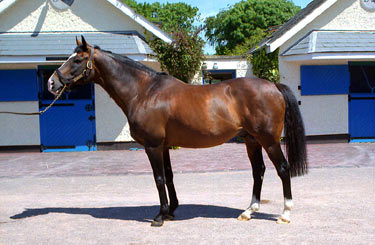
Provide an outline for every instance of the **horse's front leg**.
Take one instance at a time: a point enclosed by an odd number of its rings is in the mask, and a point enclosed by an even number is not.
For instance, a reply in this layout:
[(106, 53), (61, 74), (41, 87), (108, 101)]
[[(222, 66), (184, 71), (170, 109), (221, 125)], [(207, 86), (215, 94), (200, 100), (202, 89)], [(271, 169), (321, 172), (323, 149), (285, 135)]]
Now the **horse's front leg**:
[(166, 184), (168, 191), (168, 195), (170, 200), (169, 213), (167, 217), (166, 215), (166, 219), (171, 220), (175, 219), (174, 218), (174, 211), (178, 208), (179, 204), (173, 180), (173, 173), (170, 160), (169, 149), (168, 148), (164, 149), (164, 167), (166, 179)]
[(163, 158), (163, 146), (162, 145), (155, 147), (145, 146), (145, 149), (152, 167), (156, 186), (158, 190), (160, 202), (160, 211), (158, 215), (154, 219), (151, 225), (152, 226), (158, 227), (162, 226), (165, 218), (168, 214), (169, 211), (168, 202), (165, 186), (166, 182)]

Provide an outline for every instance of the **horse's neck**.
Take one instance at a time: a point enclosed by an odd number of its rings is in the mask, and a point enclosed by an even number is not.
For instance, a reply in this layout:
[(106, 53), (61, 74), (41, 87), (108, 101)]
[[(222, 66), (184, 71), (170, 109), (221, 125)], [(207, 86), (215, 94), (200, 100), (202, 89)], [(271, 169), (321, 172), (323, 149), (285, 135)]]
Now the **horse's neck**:
[(131, 69), (125, 65), (121, 63), (115, 62), (109, 57), (103, 57), (97, 62), (100, 73), (100, 77), (97, 83), (99, 83), (103, 88), (112, 98), (121, 109), (127, 114), (130, 104), (143, 90), (147, 89), (147, 84), (150, 80), (146, 76), (142, 76), (144, 73), (128, 72)]

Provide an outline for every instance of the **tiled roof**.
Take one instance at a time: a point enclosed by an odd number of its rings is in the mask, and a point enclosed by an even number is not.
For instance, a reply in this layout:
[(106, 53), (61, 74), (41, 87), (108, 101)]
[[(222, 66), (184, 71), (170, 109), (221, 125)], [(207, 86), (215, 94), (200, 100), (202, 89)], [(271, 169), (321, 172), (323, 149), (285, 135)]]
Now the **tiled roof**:
[(314, 30), (307, 35), (303, 38), (298, 41), (282, 54), (281, 55), (283, 56), (316, 53), (349, 52), (375, 52), (375, 31), (328, 31), (320, 30), (318, 31)]
[(52, 33), (39, 33), (36, 35), (29, 33), (6, 33), (0, 34), (0, 56), (66, 56), (70, 55), (76, 46), (75, 37), (83, 35), (90, 45), (97, 45), (106, 50), (123, 55), (136, 54), (153, 54), (153, 52), (146, 42), (139, 37), (136, 33), (130, 32), (117, 33), (99, 32), (72, 33), (64, 32), (56, 32)]

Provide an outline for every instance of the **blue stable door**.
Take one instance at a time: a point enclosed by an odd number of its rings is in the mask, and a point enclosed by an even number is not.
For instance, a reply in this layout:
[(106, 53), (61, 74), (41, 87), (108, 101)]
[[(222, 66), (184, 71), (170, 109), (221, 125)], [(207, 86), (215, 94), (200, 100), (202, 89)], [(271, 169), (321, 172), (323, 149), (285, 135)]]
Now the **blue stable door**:
[(350, 94), (349, 111), (349, 131), (351, 139), (351, 142), (375, 142), (375, 94), (371, 94), (359, 93), (358, 94), (353, 93)]
[(349, 100), (349, 130), (351, 142), (375, 142), (375, 62), (350, 62), (350, 74), (351, 78)]
[[(88, 84), (70, 92), (65, 92), (61, 97), (47, 112), (40, 116), (40, 126), (41, 148), (42, 152), (69, 151), (96, 151), (96, 134), (95, 115), (94, 92), (94, 84)], [(54, 69), (48, 68), (40, 68), (38, 74), (40, 85), (40, 110), (45, 109), (55, 97), (47, 91), (47, 82)]]

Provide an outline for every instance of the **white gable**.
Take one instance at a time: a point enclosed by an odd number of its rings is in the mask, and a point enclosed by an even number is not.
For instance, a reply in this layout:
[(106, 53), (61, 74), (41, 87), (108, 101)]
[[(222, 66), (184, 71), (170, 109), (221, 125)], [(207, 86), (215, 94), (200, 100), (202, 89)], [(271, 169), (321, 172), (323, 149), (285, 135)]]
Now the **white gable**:
[(333, 5), (322, 13), (292, 37), (283, 44), (280, 48), (280, 53), (282, 53), (292, 45), (305, 36), (313, 30), (352, 31), (356, 31), (375, 30), (375, 13), (368, 12), (361, 7), (360, 0), (339, 0)]
[(340, 30), (375, 30), (375, 13), (367, 11), (360, 4), (361, 0), (340, 0), (334, 5), (322, 16), (318, 18), (316, 22), (312, 23), (312, 25), (318, 27), (319, 29)]
[(140, 35), (144, 35), (145, 29), (165, 41), (170, 42), (171, 40), (167, 35), (154, 25), (146, 20), (142, 17), (137, 15), (127, 6), (116, 0), (92, 0), (88, 1), (76, 0), (71, 7), (64, 11), (58, 10), (52, 6), (49, 0), (7, 0), (1, 3), (0, 14), (0, 32), (43, 32), (70, 31), (74, 32), (91, 31), (137, 31)]
[(282, 26), (279, 31), (275, 32), (274, 36), (260, 44), (261, 48), (265, 45), (267, 52), (272, 52), (278, 48), (288, 46), (291, 41), (295, 41), (302, 37), (312, 30), (348, 30), (352, 31), (359, 30), (375, 30), (375, 12), (365, 10), (361, 4), (361, 0), (328, 0), (324, 1), (320, 0), (313, 0), (306, 8), (296, 15), (297, 16), (287, 23)]

